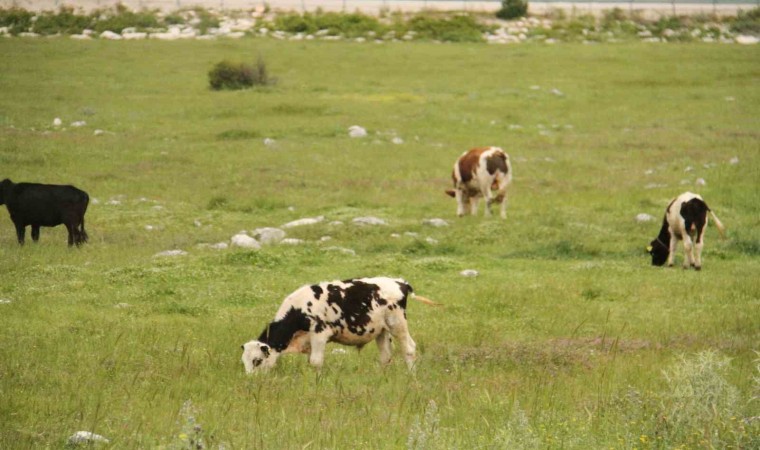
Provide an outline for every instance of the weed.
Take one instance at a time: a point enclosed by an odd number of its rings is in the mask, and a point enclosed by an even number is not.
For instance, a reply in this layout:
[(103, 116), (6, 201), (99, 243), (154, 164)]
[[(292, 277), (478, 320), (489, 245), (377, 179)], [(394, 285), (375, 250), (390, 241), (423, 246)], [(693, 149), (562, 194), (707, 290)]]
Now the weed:
[(437, 442), (440, 436), (439, 424), (440, 420), (437, 404), (434, 400), (430, 400), (425, 409), (423, 417), (421, 421), (419, 416), (415, 416), (408, 435), (406, 446), (408, 450), (416, 450), (435, 449), (440, 447)]

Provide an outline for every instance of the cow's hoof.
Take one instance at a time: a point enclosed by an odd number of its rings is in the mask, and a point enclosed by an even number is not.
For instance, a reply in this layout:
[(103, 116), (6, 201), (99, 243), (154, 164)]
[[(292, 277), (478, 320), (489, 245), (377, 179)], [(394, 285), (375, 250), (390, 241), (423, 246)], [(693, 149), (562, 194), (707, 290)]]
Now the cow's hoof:
[(696, 271), (701, 271), (701, 266), (696, 266), (694, 267)]

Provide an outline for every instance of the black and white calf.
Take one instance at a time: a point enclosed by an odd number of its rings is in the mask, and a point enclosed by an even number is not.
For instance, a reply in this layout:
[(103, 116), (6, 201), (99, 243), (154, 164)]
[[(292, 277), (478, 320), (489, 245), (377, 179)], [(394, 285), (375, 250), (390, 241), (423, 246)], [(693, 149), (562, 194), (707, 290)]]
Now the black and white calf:
[(258, 369), (273, 367), (281, 354), (293, 352), (310, 354), (309, 362), (316, 367), (322, 366), (326, 344), (331, 342), (360, 347), (375, 339), (380, 351), (380, 362), (385, 365), (391, 361), (391, 336), (400, 344), (409, 369), (414, 365), (416, 345), (409, 333), (406, 316), (407, 298), (412, 298), (425, 303), (435, 305), (432, 301), (414, 294), (411, 286), (402, 279), (375, 277), (326, 282), (303, 286), (285, 298), (274, 319), (263, 331), (257, 340), (244, 343), (242, 359), (246, 372), (251, 373)]
[(704, 233), (708, 223), (707, 212), (711, 215), (721, 235), (726, 231), (724, 226), (699, 195), (687, 191), (671, 201), (666, 210), (661, 230), (657, 238), (651, 242), (647, 249), (652, 257), (652, 265), (661, 266), (667, 262), (668, 266), (673, 266), (673, 259), (678, 239), (683, 241), (685, 257), (683, 265), (685, 269), (693, 266), (697, 271), (702, 269), (701, 254), (704, 243)]
[(81, 245), (87, 241), (88, 236), (84, 228), (84, 217), (90, 199), (87, 193), (71, 185), (53, 185), (33, 183), (14, 183), (9, 179), (4, 179), (0, 184), (0, 205), (6, 205), (15, 227), (19, 244), (24, 244), (26, 226), (31, 226), (31, 233), (33, 241), (38, 241), (39, 237), (40, 227), (53, 227), (61, 224), (65, 225), (68, 231), (68, 245)]

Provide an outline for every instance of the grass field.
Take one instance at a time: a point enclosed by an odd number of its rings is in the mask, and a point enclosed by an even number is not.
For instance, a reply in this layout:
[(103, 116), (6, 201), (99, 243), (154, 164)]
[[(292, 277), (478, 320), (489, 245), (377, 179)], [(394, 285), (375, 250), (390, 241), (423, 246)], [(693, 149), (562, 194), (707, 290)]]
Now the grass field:
[[(729, 45), (487, 45), (296, 43), (256, 39), (210, 42), (123, 42), (3, 39), (0, 47), (0, 179), (76, 184), (98, 200), (86, 214), (90, 243), (80, 249), (67, 249), (64, 228), (43, 229), (40, 243), (18, 247), (8, 214), (0, 212), (0, 300), (0, 351), (0, 448), (61, 448), (75, 431), (89, 430), (111, 439), (105, 448), (190, 448), (201, 439), (205, 448), (303, 449), (460, 448), (529, 449), (760, 448), (760, 201), (760, 48)], [(245, 376), (239, 346), (260, 333), (286, 295), (305, 283), (375, 274), (405, 277), (419, 293), (445, 304), (445, 309), (412, 303), (407, 314), (419, 351), (418, 369), (411, 375), (398, 355), (390, 367), (379, 367), (375, 345), (358, 352), (328, 353), (323, 371), (315, 372), (301, 355), (286, 355), (267, 376)], [(512, 156), (514, 174), (507, 220), (455, 216), (455, 203), (444, 194), (454, 159), (464, 150), (480, 145), (500, 145)], [(667, 201), (686, 190), (699, 191), (730, 231), (725, 241), (708, 228), (702, 272), (651, 267), (643, 248), (656, 236)], [(207, 71), (221, 59), (254, 61), (261, 54), (279, 83), (272, 88), (216, 93), (208, 89)], [(303, 245), (215, 251), (198, 245), (228, 240), (236, 232), (320, 215), (324, 223), (287, 230), (288, 236), (308, 241)], [(350, 220), (367, 215), (382, 217), (389, 225), (360, 228)], [(346, 132), (352, 124), (368, 128), (369, 137), (351, 140)], [(451, 226), (435, 229), (421, 223), (429, 217), (445, 218)], [(170, 248), (190, 254), (169, 259), (152, 256)], [(652, 223), (636, 223), (639, 212), (657, 217)], [(462, 269), (478, 269), (478, 278), (460, 277)], [(353, 249), (355, 256), (327, 249), (330, 245)]]

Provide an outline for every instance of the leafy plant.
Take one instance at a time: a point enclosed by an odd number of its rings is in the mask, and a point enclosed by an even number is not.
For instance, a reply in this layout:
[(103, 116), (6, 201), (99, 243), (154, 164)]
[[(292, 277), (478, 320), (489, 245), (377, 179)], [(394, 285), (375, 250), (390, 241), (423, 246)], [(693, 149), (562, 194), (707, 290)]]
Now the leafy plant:
[(502, 0), (502, 7), (497, 11), (496, 15), (497, 17), (505, 20), (518, 18), (523, 17), (527, 14), (528, 8), (528, 4), (527, 0)]
[(209, 73), (209, 81), (210, 85), (213, 90), (236, 90), (248, 88), (258, 85), (264, 86), (276, 83), (276, 79), (271, 78), (268, 73), (268, 70), (263, 58), (259, 57), (255, 67), (245, 63), (238, 63), (227, 61), (223, 61), (216, 64)]
[(31, 27), (33, 14), (27, 10), (17, 7), (12, 7), (8, 9), (0, 8), (0, 27), (8, 27), (10, 34), (16, 35), (19, 33), (28, 31)]

